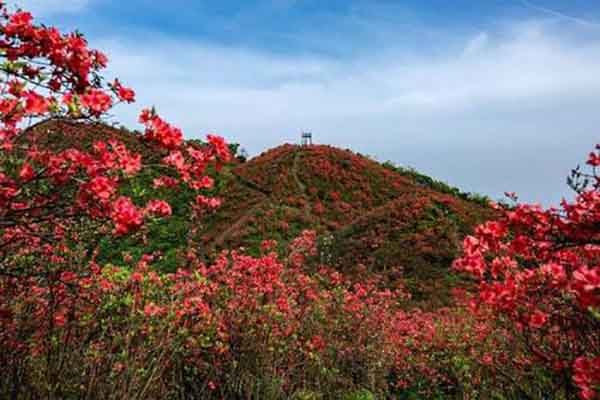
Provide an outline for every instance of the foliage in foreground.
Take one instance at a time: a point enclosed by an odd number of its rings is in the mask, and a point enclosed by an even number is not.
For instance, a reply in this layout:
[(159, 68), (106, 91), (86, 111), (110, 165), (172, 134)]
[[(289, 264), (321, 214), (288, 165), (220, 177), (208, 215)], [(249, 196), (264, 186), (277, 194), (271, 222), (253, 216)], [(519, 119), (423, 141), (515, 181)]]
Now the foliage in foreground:
[(545, 372), (527, 368), (511, 371), (510, 360), (529, 357), (523, 349), (511, 343), (512, 335), (488, 323), (489, 315), (472, 313), (464, 306), (428, 313), (402, 310), (406, 294), (401, 288), (395, 291), (378, 289), (376, 281), (353, 285), (337, 272), (322, 266), (314, 274), (305, 272), (307, 264), (316, 253), (314, 232), (305, 232), (291, 245), (288, 255), (282, 259), (269, 250), (273, 243), (265, 242), (265, 254), (258, 258), (225, 252), (214, 265), (206, 266), (189, 255), (189, 267), (174, 274), (157, 274), (151, 267), (151, 256), (131, 266), (89, 265), (81, 271), (63, 272), (59, 280), (50, 284), (40, 280), (16, 282), (4, 291), (2, 301), (12, 312), (3, 321), (1, 384), (4, 393), (16, 392), (22, 398), (41, 396), (55, 398), (287, 398), (311, 392), (327, 398), (339, 398), (346, 393), (367, 390), (379, 397), (411, 393), (421, 396), (443, 395), (460, 397), (498, 394), (543, 393), (556, 389), (550, 384), (519, 389), (522, 378), (536, 379)]

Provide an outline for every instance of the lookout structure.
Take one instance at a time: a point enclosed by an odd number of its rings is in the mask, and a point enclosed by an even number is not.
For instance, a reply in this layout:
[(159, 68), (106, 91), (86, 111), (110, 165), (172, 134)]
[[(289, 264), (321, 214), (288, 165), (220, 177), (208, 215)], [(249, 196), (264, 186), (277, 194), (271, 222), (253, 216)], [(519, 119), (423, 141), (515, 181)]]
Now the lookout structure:
[(312, 132), (308, 131), (303, 131), (301, 135), (301, 145), (304, 146), (308, 146), (313, 144), (312, 139)]

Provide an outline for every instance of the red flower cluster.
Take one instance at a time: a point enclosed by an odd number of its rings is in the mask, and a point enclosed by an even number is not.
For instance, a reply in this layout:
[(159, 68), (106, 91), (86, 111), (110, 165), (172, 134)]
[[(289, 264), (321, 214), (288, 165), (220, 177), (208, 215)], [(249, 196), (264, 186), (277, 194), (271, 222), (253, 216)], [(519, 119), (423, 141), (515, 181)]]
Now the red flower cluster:
[(31, 164), (26, 162), (22, 166), (19, 172), (19, 179), (24, 182), (27, 182), (31, 180), (35, 177), (36, 173)]
[(49, 100), (33, 91), (28, 91), (30, 92), (24, 93), (24, 97), (26, 102), (25, 105), (25, 113), (33, 115), (40, 114), (44, 114), (48, 111), (50, 102)]
[(103, 91), (98, 89), (91, 89), (86, 93), (81, 96), (81, 102), (83, 106), (88, 108), (92, 115), (98, 116), (104, 113), (109, 110), (112, 106), (112, 98), (107, 94)]
[(600, 356), (593, 359), (589, 359), (581, 357), (575, 361), (574, 366), (573, 380), (580, 389), (580, 397), (585, 400), (597, 399), (598, 392), (594, 389), (600, 387)]
[(183, 135), (181, 130), (169, 124), (157, 115), (154, 110), (144, 109), (140, 115), (139, 121), (146, 126), (145, 136), (148, 140), (156, 142), (168, 149), (174, 149), (180, 146), (183, 141)]
[(92, 178), (89, 182), (82, 186), (82, 190), (90, 192), (95, 198), (101, 202), (106, 202), (110, 200), (116, 193), (117, 189), (117, 184), (116, 180), (105, 176), (97, 176)]
[(94, 144), (94, 151), (96, 156), (99, 160), (102, 167), (117, 173), (121, 171), (128, 176), (132, 176), (138, 173), (142, 168), (142, 162), (141, 155), (130, 152), (124, 144), (116, 140), (110, 140), (106, 143), (102, 142), (98, 142)]
[(145, 209), (145, 213), (155, 216), (164, 217), (171, 216), (172, 212), (170, 205), (166, 202), (162, 200), (151, 200), (147, 205)]
[(588, 159), (587, 164), (593, 167), (599, 167), (600, 165), (600, 145), (596, 145), (596, 151), (589, 154), (589, 158)]
[(135, 102), (135, 93), (133, 89), (129, 88), (123, 86), (118, 79), (115, 79), (115, 80), (112, 85), (113, 89), (116, 91), (117, 95), (120, 100), (128, 103), (132, 103)]
[(208, 198), (202, 195), (198, 195), (196, 198), (196, 204), (202, 207), (205, 207), (209, 209), (215, 209), (221, 206), (221, 200), (216, 198)]
[(231, 157), (230, 151), (228, 146), (222, 137), (217, 136), (208, 134), (207, 136), (207, 140), (210, 145), (212, 145), (217, 156), (221, 161), (226, 162), (230, 161)]
[[(121, 196), (113, 203), (113, 207), (111, 217), (115, 224), (114, 235), (121, 235), (126, 234), (133, 230), (135, 230), (141, 226), (143, 222), (143, 212), (134, 205), (130, 198)], [(153, 203), (152, 207), (157, 207)]]
[[(600, 381), (600, 341), (598, 313), (600, 306), (600, 180), (594, 173), (586, 177), (592, 186), (574, 185), (580, 192), (574, 202), (563, 202), (561, 209), (545, 210), (538, 206), (498, 207), (499, 220), (481, 225), (464, 242), (464, 255), (455, 262), (456, 269), (467, 273), (480, 285), (474, 300), (464, 291), (456, 291), (460, 298), (455, 307), (428, 312), (405, 308), (409, 295), (401, 280), (393, 284), (361, 274), (358, 281), (322, 265), (315, 231), (304, 231), (290, 243), (285, 258), (276, 254), (277, 242), (265, 240), (260, 258), (224, 251), (209, 266), (199, 260), (197, 246), (189, 246), (176, 273), (159, 273), (150, 265), (159, 253), (143, 256), (134, 264), (133, 254), (123, 256), (126, 266), (101, 265), (103, 238), (142, 231), (134, 239), (148, 240), (143, 222), (173, 213), (167, 201), (138, 196), (135, 177), (149, 165), (120, 140), (101, 140), (89, 148), (71, 146), (69, 129), (62, 131), (61, 147), (39, 146), (35, 138), (23, 144), (20, 127), (26, 117), (99, 117), (117, 101), (132, 102), (136, 94), (116, 81), (105, 88), (98, 74), (108, 61), (102, 53), (89, 49), (83, 36), (35, 25), (29, 12), (10, 13), (0, 2), (0, 52), (8, 61), (0, 104), (1, 171), (0, 186), (0, 392), (15, 397), (78, 398), (93, 392), (96, 397), (142, 398), (259, 397), (275, 383), (283, 398), (314, 388), (338, 397), (351, 385), (392, 397), (408, 387), (413, 394), (440, 397), (459, 387), (464, 397), (493, 397), (504, 391), (510, 399), (570, 389), (562, 377), (570, 373), (582, 399), (595, 398)], [(329, 196), (336, 205), (318, 210), (365, 232), (362, 242), (371, 250), (380, 250), (387, 240), (358, 215), (362, 203), (378, 207), (368, 218), (381, 218), (397, 229), (435, 212), (452, 212), (462, 216), (461, 204), (442, 194), (426, 197), (419, 191), (400, 193), (404, 181), (391, 173), (382, 173), (380, 194), (371, 189), (371, 177), (363, 172), (371, 161), (322, 146), (313, 146), (306, 165), (323, 175), (330, 191), (314, 188), (288, 200), (310, 213), (310, 205)], [(155, 154), (151, 163), (160, 162), (161, 176), (150, 174), (158, 193), (181, 184), (196, 190), (212, 188), (215, 182), (205, 174), (209, 163), (218, 166), (232, 157), (224, 139), (209, 134), (206, 144), (184, 143), (182, 132), (147, 109), (140, 118)], [(423, 228), (407, 236), (405, 253), (416, 247), (421, 254), (452, 255), (453, 240), (438, 234), (455, 221), (447, 221), (447, 225)], [(303, 171), (293, 174), (286, 168), (296, 160), (291, 156), (281, 174), (260, 174), (256, 179), (278, 185), (301, 180)], [(199, 215), (220, 206), (221, 200), (194, 193), (192, 208)], [(294, 146), (283, 146), (262, 158), (285, 155)], [(296, 224), (280, 221), (280, 229), (293, 233)], [(587, 164), (598, 167), (600, 154), (592, 152)], [(359, 257), (349, 250), (353, 267)]]

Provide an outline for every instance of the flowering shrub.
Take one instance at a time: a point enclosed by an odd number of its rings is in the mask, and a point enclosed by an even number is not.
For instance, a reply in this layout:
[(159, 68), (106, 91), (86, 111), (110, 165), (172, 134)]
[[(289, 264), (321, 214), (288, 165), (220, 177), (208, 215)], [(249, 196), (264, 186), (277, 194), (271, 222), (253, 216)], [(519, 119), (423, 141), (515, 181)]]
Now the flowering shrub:
[[(94, 262), (97, 255), (94, 247), (102, 237), (115, 237), (141, 233), (148, 222), (171, 215), (171, 206), (158, 198), (140, 205), (134, 197), (123, 194), (128, 183), (148, 167), (142, 157), (118, 139), (98, 140), (87, 148), (62, 146), (78, 139), (69, 136), (70, 129), (62, 130), (61, 145), (56, 148), (38, 145), (35, 127), (28, 129), (29, 122), (52, 118), (57, 121), (88, 121), (90, 127), (117, 103), (132, 103), (136, 94), (117, 80), (106, 85), (99, 73), (109, 62), (103, 53), (88, 48), (85, 38), (78, 33), (63, 34), (55, 28), (34, 24), (32, 15), (24, 11), (12, 12), (4, 3), (0, 3), (0, 68), (3, 74), (0, 102), (0, 339), (4, 361), (2, 371), (4, 393), (17, 394), (24, 389), (21, 379), (26, 376), (34, 382), (46, 382), (37, 392), (62, 397), (56, 386), (67, 359), (57, 350), (63, 327), (72, 327), (71, 320), (86, 325), (78, 318), (98, 301), (90, 290), (96, 282), (103, 291), (111, 290), (112, 283), (106, 279), (94, 281), (101, 268)], [(197, 190), (210, 187), (204, 172), (209, 164), (218, 166), (229, 159), (228, 148), (220, 138), (210, 135), (205, 146), (189, 146), (181, 140), (181, 132), (160, 118), (154, 110), (144, 110), (139, 120), (147, 127), (141, 139), (153, 152), (169, 183)], [(38, 368), (36, 356), (46, 356), (46, 363)], [(102, 332), (88, 331), (90, 341)], [(75, 333), (66, 332), (66, 345)], [(46, 374), (44, 380), (38, 380), (37, 374)], [(30, 365), (22, 357), (33, 357)]]
[[(367, 387), (373, 391), (384, 391), (388, 383), (385, 378), (394, 361), (395, 345), (388, 342), (395, 327), (392, 316), (399, 310), (394, 298), (403, 298), (403, 293), (377, 289), (374, 283), (350, 285), (336, 272), (323, 267), (318, 273), (307, 275), (298, 264), (298, 254), (309, 256), (314, 253), (314, 234), (306, 231), (296, 242), (288, 258), (281, 260), (272, 252), (257, 258), (224, 252), (213, 265), (206, 266), (191, 256), (189, 267), (172, 274), (157, 274), (150, 266), (153, 257), (147, 255), (133, 267), (99, 266), (92, 261), (87, 267), (85, 276), (65, 271), (50, 285), (41, 286), (36, 279), (12, 280), (0, 294), (4, 309), (0, 342), (3, 366), (0, 377), (4, 393), (28, 393), (61, 398), (91, 394), (99, 398), (160, 398), (168, 395), (214, 397), (245, 396), (275, 390), (282, 395), (309, 388), (333, 395), (349, 388)], [(48, 309), (48, 298), (53, 298), (52, 310)]]
[[(395, 290), (381, 289), (378, 281), (351, 282), (338, 272), (323, 266), (312, 272), (305, 271), (304, 262), (316, 254), (315, 233), (306, 231), (293, 242), (283, 258), (270, 250), (278, 244), (266, 241), (263, 256), (251, 257), (234, 252), (224, 252), (212, 265), (205, 265), (190, 253), (186, 267), (170, 274), (158, 273), (152, 268), (153, 257), (149, 254), (133, 265), (101, 267), (92, 260), (85, 268), (85, 273), (66, 271), (48, 286), (36, 278), (6, 280), (0, 298), (3, 309), (0, 340), (0, 389), (5, 393), (61, 398), (90, 396), (96, 398), (228, 398), (237, 397), (284, 398), (309, 391), (337, 399), (349, 391), (367, 390), (382, 396), (411, 389), (422, 395), (453, 393), (462, 385), (462, 394), (479, 393), (488, 376), (477, 362), (486, 348), (483, 344), (495, 336), (490, 325), (471, 317), (459, 308), (438, 313), (408, 312), (402, 309), (409, 296), (401, 286)], [(503, 346), (494, 347), (502, 363)], [(473, 370), (463, 370), (468, 363)]]
[(581, 398), (590, 399), (598, 395), (597, 389), (600, 385), (598, 378), (597, 358), (600, 354), (600, 268), (600, 242), (600, 179), (596, 173), (599, 152), (593, 152), (586, 163), (594, 169), (589, 175), (575, 169), (570, 183), (578, 192), (574, 202), (563, 201), (560, 209), (554, 208), (545, 209), (536, 205), (517, 204), (513, 207), (497, 206), (503, 215), (496, 221), (487, 223), (477, 228), (474, 236), (466, 237), (464, 244), (464, 255), (454, 263), (457, 270), (467, 272), (480, 283), (476, 305), (492, 309), (498, 320), (508, 320), (513, 333), (530, 350), (529, 361), (554, 369), (567, 396), (574, 391), (573, 383), (578, 387)]
[[(106, 223), (112, 223), (114, 235), (125, 235), (137, 230), (150, 218), (169, 216), (169, 204), (152, 201), (147, 206), (136, 204), (133, 199), (120, 193), (120, 188), (145, 167), (141, 156), (129, 150), (126, 145), (117, 139), (99, 140), (87, 149), (72, 147), (54, 149), (39, 145), (23, 126), (29, 118), (66, 118), (82, 120), (100, 117), (118, 102), (134, 102), (135, 93), (117, 81), (104, 86), (99, 73), (107, 65), (108, 59), (103, 53), (88, 48), (84, 37), (79, 34), (62, 34), (57, 29), (34, 25), (32, 15), (23, 11), (11, 12), (5, 5), (1, 5), (2, 52), (4, 61), (0, 67), (6, 76), (0, 110), (0, 139), (2, 172), (0, 176), (0, 207), (3, 223), (1, 272), (8, 273), (24, 252), (31, 255), (41, 252), (51, 252), (69, 239), (69, 228), (75, 226), (79, 229), (81, 218), (87, 219), (97, 233), (105, 232)], [(222, 139), (209, 135), (206, 147), (188, 146), (182, 141), (181, 132), (163, 120), (152, 110), (144, 110), (139, 119), (147, 128), (142, 138), (160, 159), (171, 185), (185, 185), (195, 190), (210, 187), (211, 183), (204, 174), (208, 163), (228, 162), (230, 155)], [(68, 130), (63, 137), (68, 143)]]

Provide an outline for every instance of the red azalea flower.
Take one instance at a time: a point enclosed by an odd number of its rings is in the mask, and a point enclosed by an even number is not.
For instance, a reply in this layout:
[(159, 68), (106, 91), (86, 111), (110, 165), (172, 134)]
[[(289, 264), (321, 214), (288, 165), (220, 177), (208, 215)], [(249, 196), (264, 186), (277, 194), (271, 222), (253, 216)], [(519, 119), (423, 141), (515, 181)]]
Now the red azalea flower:
[(159, 315), (163, 313), (164, 309), (164, 308), (157, 306), (155, 303), (151, 302), (144, 307), (144, 314), (148, 317), (154, 317)]
[(217, 155), (221, 161), (228, 162), (231, 158), (231, 154), (228, 146), (223, 138), (219, 136), (213, 135), (207, 135), (207, 140), (214, 148)]
[(133, 103), (135, 100), (135, 94), (134, 90), (125, 87), (120, 83), (118, 79), (116, 79), (113, 84), (113, 88), (115, 89), (120, 100), (129, 103)]
[(49, 107), (49, 101), (44, 97), (32, 91), (28, 91), (25, 95), (26, 102), (25, 107), (25, 113), (36, 115), (37, 114), (43, 114), (47, 112)]
[(206, 207), (210, 209), (214, 209), (218, 208), (221, 204), (221, 200), (216, 198), (209, 198), (202, 195), (198, 195), (196, 198), (196, 202), (198, 205)]
[(115, 224), (114, 235), (123, 235), (139, 227), (143, 224), (143, 214), (133, 203), (130, 198), (122, 196), (114, 202), (111, 217)]
[(19, 177), (22, 181), (27, 182), (34, 178), (35, 174), (35, 172), (32, 166), (28, 163), (24, 163), (21, 168), (19, 173)]
[(145, 212), (150, 215), (164, 217), (169, 216), (173, 213), (170, 206), (167, 202), (160, 200), (152, 200), (146, 205)]
[(81, 103), (86, 107), (95, 115), (99, 115), (107, 111), (112, 105), (112, 98), (103, 91), (99, 89), (92, 89), (87, 93), (81, 96)]

